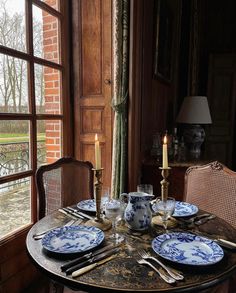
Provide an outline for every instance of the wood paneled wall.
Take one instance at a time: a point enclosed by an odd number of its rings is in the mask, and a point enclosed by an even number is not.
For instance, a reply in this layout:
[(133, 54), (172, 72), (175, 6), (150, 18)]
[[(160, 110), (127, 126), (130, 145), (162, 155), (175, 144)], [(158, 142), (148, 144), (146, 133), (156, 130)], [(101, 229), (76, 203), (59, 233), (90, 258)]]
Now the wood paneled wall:
[(152, 136), (157, 132), (165, 133), (165, 130), (172, 132), (176, 115), (176, 103), (178, 95), (178, 84), (179, 78), (178, 71), (180, 39), (181, 1), (177, 0), (167, 2), (171, 11), (172, 21), (172, 27), (171, 64), (171, 81), (166, 81), (158, 77), (154, 76), (154, 56), (156, 33), (155, 25), (156, 27), (155, 0), (145, 2), (143, 20), (144, 24), (143, 43), (143, 74), (142, 83), (143, 81), (142, 94), (141, 129), (141, 155), (142, 159), (149, 155), (151, 149), (153, 137)]

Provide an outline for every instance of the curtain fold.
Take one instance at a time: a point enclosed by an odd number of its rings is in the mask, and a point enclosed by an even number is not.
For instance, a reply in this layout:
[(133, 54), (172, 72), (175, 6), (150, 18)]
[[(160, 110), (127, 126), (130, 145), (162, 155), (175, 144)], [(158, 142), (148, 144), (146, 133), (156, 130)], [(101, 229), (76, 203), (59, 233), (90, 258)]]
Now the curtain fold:
[(112, 175), (111, 192), (113, 197), (118, 198), (120, 193), (124, 192), (126, 175), (127, 173), (127, 129), (128, 85), (128, 65), (129, 43), (129, 0), (113, 0), (113, 28), (112, 26), (113, 34), (113, 60), (114, 64), (113, 75), (113, 92), (112, 107), (114, 111), (113, 143), (112, 158)]

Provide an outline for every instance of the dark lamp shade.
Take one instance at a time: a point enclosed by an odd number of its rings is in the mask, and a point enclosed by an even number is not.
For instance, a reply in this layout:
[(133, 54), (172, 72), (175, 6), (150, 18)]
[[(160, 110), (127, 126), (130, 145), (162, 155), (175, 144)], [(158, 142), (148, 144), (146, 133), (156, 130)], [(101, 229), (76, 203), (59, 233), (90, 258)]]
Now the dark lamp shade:
[(189, 97), (185, 97), (183, 102), (179, 113), (177, 117), (176, 122), (180, 123), (191, 124), (211, 124), (212, 122), (208, 104), (207, 97), (203, 96), (187, 96)]

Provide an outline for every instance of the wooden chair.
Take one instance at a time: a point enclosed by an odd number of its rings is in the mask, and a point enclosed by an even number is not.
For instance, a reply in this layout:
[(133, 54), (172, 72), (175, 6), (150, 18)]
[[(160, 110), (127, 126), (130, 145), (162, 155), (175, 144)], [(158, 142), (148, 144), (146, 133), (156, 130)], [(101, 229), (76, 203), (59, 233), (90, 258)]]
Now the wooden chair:
[(36, 182), (38, 194), (38, 219), (40, 219), (58, 208), (74, 204), (84, 199), (93, 198), (93, 172), (92, 170), (93, 166), (90, 162), (86, 161), (79, 161), (69, 157), (65, 157), (67, 158), (62, 158), (51, 164), (45, 165), (39, 167), (36, 173)]
[[(197, 205), (201, 209), (205, 210), (220, 217), (229, 223), (236, 229), (236, 208), (235, 210), (236, 202), (236, 173), (217, 161), (215, 161), (208, 164), (200, 166), (194, 166), (190, 167), (186, 170), (185, 177), (184, 197), (184, 201)], [(228, 281), (207, 292), (222, 293), (235, 292), (231, 290), (236, 288), (236, 282), (235, 277)]]
[(225, 166), (217, 161), (215, 161), (208, 164), (200, 166), (195, 166), (189, 167), (186, 171), (185, 177), (184, 200), (191, 203), (196, 204), (199, 208), (207, 211), (216, 215), (220, 217), (229, 223), (236, 229), (236, 212), (235, 208), (236, 202), (236, 173), (229, 169)]
[[(61, 207), (67, 206), (75, 204), (84, 199), (93, 198), (93, 170), (92, 172), (93, 165), (87, 161), (79, 161), (69, 157), (64, 157), (51, 164), (40, 166), (36, 173), (36, 183), (38, 194), (38, 219), (42, 218), (46, 215)], [(74, 292), (55, 282), (50, 282), (49, 287), (50, 287), (49, 292), (65, 293)], [(78, 292), (85, 292), (83, 291), (75, 291)]]

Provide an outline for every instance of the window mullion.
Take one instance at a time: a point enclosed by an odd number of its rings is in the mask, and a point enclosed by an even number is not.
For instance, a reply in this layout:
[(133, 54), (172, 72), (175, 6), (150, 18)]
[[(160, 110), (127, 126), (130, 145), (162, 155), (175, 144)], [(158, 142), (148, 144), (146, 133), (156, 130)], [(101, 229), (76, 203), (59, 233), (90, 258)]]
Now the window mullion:
[[(36, 136), (37, 138), (36, 131), (36, 115), (35, 94), (34, 73), (34, 63), (32, 62), (33, 58), (30, 58), (30, 60), (28, 63), (28, 89), (29, 103), (29, 107), (30, 113), (32, 113), (31, 125), (30, 130), (30, 141), (31, 165), (33, 170), (36, 170), (37, 166), (37, 147)], [(32, 1), (30, 0), (26, 0), (26, 33), (27, 51), (30, 56), (33, 56), (33, 24), (32, 5)]]
[[(30, 122), (30, 157), (31, 167), (33, 171), (33, 174), (35, 174), (37, 167), (37, 126), (36, 113), (35, 90), (34, 65), (33, 58), (34, 53), (33, 42), (33, 9), (31, 0), (26, 0), (26, 28), (27, 28), (26, 32), (27, 52), (31, 57), (28, 63), (28, 86), (29, 106), (29, 110), (32, 114), (32, 118)], [(31, 214), (34, 221), (36, 218), (36, 212), (37, 200), (36, 196), (31, 197), (32, 205)], [(34, 181), (31, 177), (31, 195), (36, 195), (36, 189)]]

